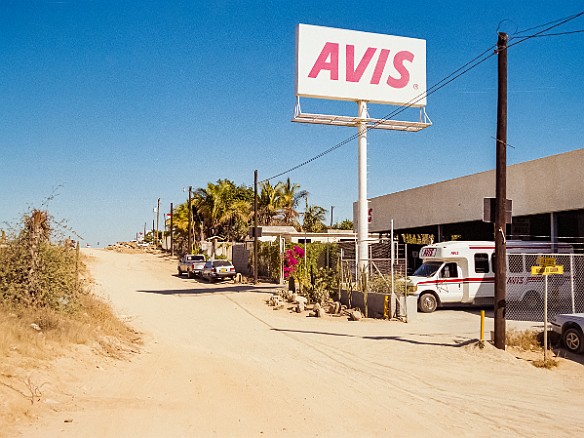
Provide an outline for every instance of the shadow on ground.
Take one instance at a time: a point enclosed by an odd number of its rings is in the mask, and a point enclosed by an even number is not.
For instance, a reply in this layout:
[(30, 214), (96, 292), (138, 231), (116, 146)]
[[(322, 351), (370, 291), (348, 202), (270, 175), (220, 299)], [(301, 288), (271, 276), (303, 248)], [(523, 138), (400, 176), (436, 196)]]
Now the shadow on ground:
[(260, 293), (264, 293), (271, 292), (277, 289), (278, 285), (273, 284), (251, 285), (234, 284), (232, 283), (220, 284), (214, 283), (212, 287), (197, 289), (185, 289), (151, 290), (138, 290), (137, 292), (141, 293), (165, 295), (186, 296), (205, 295), (221, 293), (239, 293), (243, 292)]

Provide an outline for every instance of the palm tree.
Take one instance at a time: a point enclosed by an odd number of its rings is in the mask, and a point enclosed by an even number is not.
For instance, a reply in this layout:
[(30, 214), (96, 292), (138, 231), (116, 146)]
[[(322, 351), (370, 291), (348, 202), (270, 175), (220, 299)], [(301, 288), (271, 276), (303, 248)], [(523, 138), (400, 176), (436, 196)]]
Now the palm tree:
[(276, 186), (272, 186), (269, 181), (260, 182), (260, 193), (258, 197), (258, 224), (263, 225), (271, 225), (275, 223), (280, 212), (282, 202), (278, 186), (279, 182)]
[(304, 214), (303, 229), (308, 232), (323, 232), (326, 228), (324, 222), (327, 210), (317, 205), (310, 205), (306, 210)]
[(291, 183), (290, 178), (288, 178), (285, 182), (281, 182), (277, 184), (281, 199), (282, 219), (285, 224), (293, 225), (297, 224), (297, 220), (299, 213), (295, 210), (301, 199), (308, 197), (308, 192), (304, 190), (299, 191), (300, 185), (296, 183)]
[(246, 234), (251, 210), (251, 203), (253, 195), (251, 189), (245, 186), (236, 186), (232, 181), (225, 179), (219, 179), (216, 184), (208, 183), (206, 189), (200, 188), (195, 191), (193, 203), (196, 221), (200, 228), (200, 239), (204, 239), (205, 235), (220, 235), (230, 240), (239, 240)]

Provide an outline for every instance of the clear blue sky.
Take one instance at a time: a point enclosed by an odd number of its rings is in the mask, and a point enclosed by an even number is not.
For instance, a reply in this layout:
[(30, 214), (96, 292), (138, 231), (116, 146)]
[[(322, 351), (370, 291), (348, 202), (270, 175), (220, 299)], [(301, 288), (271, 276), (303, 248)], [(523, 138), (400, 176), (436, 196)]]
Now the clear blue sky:
[[(225, 177), (252, 186), (254, 168), (263, 179), (288, 169), (325, 150), (355, 133), (354, 129), (290, 123), (295, 103), (295, 27), (303, 23), (427, 39), (427, 84), (431, 86), (497, 42), (497, 29), (510, 34), (578, 13), (584, 6), (576, 1), (413, 1), (403, 2), (315, 1), (200, 1), (0, 0), (0, 224), (15, 223), (28, 208), (41, 206), (49, 197), (48, 210), (58, 219), (63, 219), (92, 245), (132, 239), (146, 224), (151, 227), (156, 201), (160, 196), (163, 212), (187, 199), (183, 187), (198, 187)], [(369, 132), (369, 198), (495, 168), (496, 56), (491, 59), (428, 98), (427, 111), (434, 125), (419, 133)], [(509, 49), (509, 165), (584, 147), (582, 130), (584, 94), (584, 32), (571, 35), (532, 39)], [(334, 204), (335, 220), (352, 218), (352, 204), (357, 198), (357, 141), (287, 175), (311, 193), (309, 201), (328, 209)], [(303, 99), (304, 112), (356, 115), (356, 103)], [(584, 29), (584, 16), (552, 31), (559, 32)], [(395, 108), (377, 105), (370, 107), (371, 117), (383, 117)]]

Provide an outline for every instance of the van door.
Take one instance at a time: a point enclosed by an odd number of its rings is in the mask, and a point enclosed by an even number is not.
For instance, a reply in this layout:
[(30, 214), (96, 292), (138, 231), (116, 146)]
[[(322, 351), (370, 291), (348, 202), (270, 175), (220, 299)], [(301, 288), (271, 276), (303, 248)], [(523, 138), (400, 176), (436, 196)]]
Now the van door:
[(463, 296), (461, 270), (456, 262), (448, 262), (443, 265), (438, 275), (437, 288), (440, 295), (440, 299), (442, 303), (461, 303)]

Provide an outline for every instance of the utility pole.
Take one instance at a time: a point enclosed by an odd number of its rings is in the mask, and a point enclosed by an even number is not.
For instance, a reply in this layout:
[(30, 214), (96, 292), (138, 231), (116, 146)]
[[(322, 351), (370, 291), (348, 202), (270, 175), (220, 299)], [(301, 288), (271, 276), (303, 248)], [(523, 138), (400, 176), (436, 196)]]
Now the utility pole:
[(306, 272), (308, 273), (307, 259), (307, 255), (308, 247), (307, 239), (306, 220), (306, 216), (308, 212), (308, 206), (309, 208), (308, 199), (308, 192), (305, 197), (305, 207), (304, 222), (303, 226), (304, 232), (304, 238), (305, 236), (304, 243), (305, 246), (304, 251), (304, 264)]
[(160, 198), (157, 199), (156, 219), (156, 236), (155, 247), (158, 248), (159, 244), (159, 225), (160, 205)]
[(192, 186), (189, 186), (188, 193), (188, 254), (192, 254), (192, 204), (192, 199), (191, 201), (192, 193)]
[(257, 221), (258, 216), (257, 212), (258, 204), (258, 171), (254, 169), (254, 222), (253, 235), (254, 239), (253, 244), (254, 247), (253, 252), (253, 266), (254, 284), (257, 284), (258, 280), (258, 219)]
[(498, 37), (497, 49), (498, 59), (498, 95), (497, 118), (496, 151), (496, 188), (495, 211), (495, 223), (494, 227), (495, 235), (495, 286), (494, 325), (495, 347), (504, 350), (506, 342), (506, 265), (506, 155), (507, 133), (507, 47), (508, 37), (507, 33), (499, 32)]
[(174, 256), (174, 248), (173, 229), (173, 203), (170, 203), (170, 230), (169, 228), (170, 234), (170, 240), (171, 256)]

